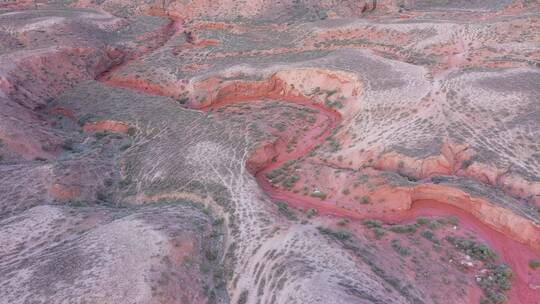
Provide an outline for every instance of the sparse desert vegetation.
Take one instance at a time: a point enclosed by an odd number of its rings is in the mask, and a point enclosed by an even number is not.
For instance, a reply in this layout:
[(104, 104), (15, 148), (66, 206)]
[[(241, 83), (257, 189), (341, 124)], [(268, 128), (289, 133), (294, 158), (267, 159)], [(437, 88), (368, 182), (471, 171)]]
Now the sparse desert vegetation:
[(42, 1), (4, 1), (0, 6), (0, 303), (191, 303), (195, 304), (316, 303), (462, 303), (489, 304), (540, 303), (540, 107), (538, 103), (540, 76), (540, 6), (536, 1), (506, 0), (473, 1), (223, 0), (208, 1), (46, 0)]

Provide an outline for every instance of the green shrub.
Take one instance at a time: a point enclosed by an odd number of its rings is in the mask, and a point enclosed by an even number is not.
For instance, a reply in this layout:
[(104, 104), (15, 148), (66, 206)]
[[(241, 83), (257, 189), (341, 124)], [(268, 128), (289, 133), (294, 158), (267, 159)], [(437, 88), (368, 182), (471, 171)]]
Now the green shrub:
[(84, 126), (85, 124), (94, 120), (95, 120), (95, 118), (93, 114), (86, 114), (79, 118), (78, 123), (80, 126)]
[(205, 251), (205, 256), (207, 260), (212, 261), (216, 260), (218, 256), (216, 251), (208, 249), (208, 250)]
[(430, 220), (427, 218), (423, 217), (419, 217), (416, 219), (416, 223), (419, 225), (426, 225), (430, 223)]
[(248, 299), (248, 292), (249, 291), (245, 290), (240, 294), (237, 304), (246, 304)]
[(185, 97), (178, 99), (177, 102), (182, 105), (186, 104), (189, 100), (189, 98)]
[(487, 272), (481, 277), (477, 281), (478, 284), (483, 291), (485, 298), (482, 299), (480, 303), (493, 304), (499, 304), (506, 303), (507, 299), (504, 293), (511, 288), (511, 280), (513, 276), (512, 270), (507, 265), (503, 264), (489, 264), (487, 268)]
[(93, 134), (95, 138), (99, 140), (109, 135), (109, 133), (107, 132), (96, 132)]
[(382, 222), (378, 220), (376, 220), (366, 219), (362, 221), (362, 224), (368, 228), (381, 228), (382, 226)]
[(347, 225), (349, 222), (349, 220), (345, 218), (346, 219), (340, 219), (337, 223), (338, 225), (343, 226)]
[(474, 160), (468, 159), (466, 160), (464, 160), (461, 165), (462, 170), (463, 169), (467, 169), (470, 166), (472, 165), (473, 161)]
[(130, 136), (134, 136), (136, 133), (136, 128), (134, 127), (129, 127), (127, 131), (127, 135)]
[(397, 225), (390, 227), (390, 229), (392, 232), (399, 233), (414, 233), (417, 231), (417, 227), (415, 224), (412, 224), (408, 225)]
[(128, 186), (132, 182), (130, 178), (126, 178), (121, 180), (120, 180), (118, 184), (119, 184), (120, 188), (124, 188)]
[(344, 240), (349, 240), (351, 237), (352, 236), (350, 232), (345, 230), (339, 230), (335, 231), (329, 228), (322, 227), (318, 227), (319, 232), (333, 237), (339, 240), (346, 241)]
[(369, 204), (370, 202), (370, 197), (366, 195), (363, 196), (359, 198), (357, 197), (354, 198), (362, 204)]
[(128, 143), (124, 144), (121, 146), (120, 147), (120, 151), (125, 151), (131, 147), (131, 143)]
[(286, 127), (284, 123), (280, 122), (274, 124), (271, 126), (281, 132), (285, 131), (286, 129)]
[(435, 230), (441, 227), (443, 225), (438, 221), (433, 221), (429, 223), (427, 227), (429, 228), (427, 229)]
[(288, 219), (292, 220), (296, 220), (297, 219), (295, 214), (293, 210), (284, 202), (279, 201), (275, 203), (278, 207), (278, 211), (282, 214), (285, 215)]
[(479, 260), (486, 261), (493, 261), (497, 256), (495, 252), (485, 245), (472, 240), (468, 240), (464, 238), (460, 237), (447, 236), (445, 239), (459, 250), (472, 257)]
[(306, 214), (308, 218), (311, 218), (317, 215), (317, 213), (318, 213), (316, 209), (312, 208), (310, 208), (307, 212)]
[(96, 194), (96, 199), (99, 201), (104, 202), (108, 201), (109, 196), (106, 192), (102, 190), (103, 191), (98, 191)]
[(386, 234), (385, 230), (381, 228), (374, 228), (373, 230), (375, 238), (378, 240), (379, 239)]
[(492, 281), (497, 289), (506, 291), (511, 289), (511, 280), (513, 276), (513, 273), (510, 267), (505, 264), (499, 264), (497, 265), (491, 265), (488, 267), (491, 272)]
[(74, 141), (71, 139), (66, 139), (62, 144), (62, 148), (67, 151), (73, 151), (74, 147)]
[(421, 232), (421, 236), (429, 240), (433, 240), (434, 239), (434, 235), (431, 231), (427, 230)]
[(333, 140), (330, 143), (331, 152), (335, 152), (339, 151), (340, 147), (340, 145), (337, 141)]
[(266, 177), (271, 181), (276, 178), (280, 176), (281, 174), (285, 173), (283, 169), (279, 168), (277, 168), (265, 174)]
[(289, 161), (285, 163), (279, 168), (277, 168), (271, 171), (266, 173), (265, 176), (272, 184), (277, 184), (281, 183), (282, 186), (288, 189), (292, 188), (296, 183), (299, 179), (299, 176), (289, 174), (290, 169), (297, 161)]
[(299, 179), (299, 177), (295, 175), (293, 175), (285, 177), (281, 183), (284, 187), (289, 189), (292, 188)]
[(438, 219), (437, 222), (443, 225), (445, 225), (449, 224), (454, 226), (458, 226), (459, 224), (459, 218), (458, 218), (455, 216), (450, 216), (440, 219)]
[(79, 200), (75, 200), (77, 201), (72, 201), (70, 202), (70, 206), (77, 207), (85, 207), (89, 206), (88, 202)]
[(395, 239), (391, 241), (391, 245), (394, 250), (399, 254), (402, 256), (405, 256), (410, 254), (410, 250), (405, 247), (401, 246), (401, 245), (398, 240)]
[(530, 260), (528, 263), (528, 264), (531, 269), (536, 269), (540, 267), (540, 261), (536, 260)]

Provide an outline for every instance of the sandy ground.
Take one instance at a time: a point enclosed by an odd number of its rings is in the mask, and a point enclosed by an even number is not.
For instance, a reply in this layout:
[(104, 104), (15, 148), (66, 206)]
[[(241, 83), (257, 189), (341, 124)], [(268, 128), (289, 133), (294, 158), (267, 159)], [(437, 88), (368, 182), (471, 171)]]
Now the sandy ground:
[(505, 0), (459, 2), (394, 1), (247, 1), (106, 1), (7, 2), (0, 5), (0, 119), (0, 242), (1, 303), (23, 303), (540, 303), (540, 244), (540, 186), (538, 80), (539, 4)]

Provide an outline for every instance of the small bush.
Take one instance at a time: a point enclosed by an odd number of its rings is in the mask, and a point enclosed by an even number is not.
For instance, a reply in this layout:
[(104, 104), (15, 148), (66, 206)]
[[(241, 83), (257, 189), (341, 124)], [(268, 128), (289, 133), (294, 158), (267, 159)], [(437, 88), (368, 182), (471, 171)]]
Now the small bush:
[(386, 233), (384, 229), (380, 228), (374, 228), (373, 230), (375, 238), (378, 240), (382, 238)]
[(120, 188), (124, 188), (128, 186), (130, 183), (131, 185), (131, 180), (130, 178), (126, 178), (121, 180), (120, 180), (118, 184), (119, 184)]
[(333, 237), (339, 240), (346, 241), (344, 240), (349, 240), (351, 237), (352, 236), (350, 232), (345, 230), (339, 230), (335, 231), (329, 228), (319, 227), (318, 228), (319, 232)]
[(362, 224), (368, 228), (381, 228), (382, 226), (382, 222), (378, 220), (374, 220), (366, 219), (364, 220), (363, 220)]
[(410, 250), (405, 247), (402, 247), (398, 240), (394, 239), (391, 243), (392, 248), (399, 254), (402, 256), (405, 256), (410, 254)]
[(89, 206), (88, 202), (84, 201), (76, 200), (78, 201), (74, 201), (70, 202), (70, 206), (77, 207), (85, 207)]
[(100, 139), (104, 138), (110, 134), (107, 132), (97, 132), (93, 134), (96, 139), (100, 140)]
[(186, 104), (189, 100), (189, 98), (185, 97), (183, 98), (181, 98), (177, 100), (178, 103), (182, 105)]
[(288, 176), (285, 178), (284, 179), (281, 184), (286, 188), (290, 189), (291, 188), (292, 188), (299, 179), (299, 177), (295, 175), (290, 175), (292, 176)]
[(473, 160), (469, 159), (465, 160), (464, 160), (461, 165), (461, 168), (464, 170), (471, 166), (473, 162)]
[(63, 149), (67, 151), (73, 151), (74, 147), (74, 141), (71, 139), (67, 139), (63, 142), (62, 147)]
[(277, 207), (278, 205), (278, 210), (281, 214), (285, 215), (288, 219), (292, 220), (296, 220), (297, 219), (295, 214), (293, 210), (289, 208), (289, 206), (284, 202), (276, 202)]
[(283, 169), (279, 168), (273, 170), (272, 171), (265, 174), (266, 178), (270, 180), (272, 182), (273, 179), (275, 179), (284, 173), (285, 173)]
[(441, 218), (437, 219), (435, 222), (439, 224), (438, 226), (447, 225), (459, 226), (459, 218), (455, 216), (447, 216), (449, 217)]
[(349, 222), (349, 220), (347, 219), (340, 219), (337, 223), (338, 225), (343, 226), (347, 225)]
[(312, 208), (311, 208), (307, 211), (306, 216), (309, 218), (311, 218), (317, 215), (317, 210)]
[(212, 224), (214, 226), (219, 226), (223, 225), (225, 221), (224, 218), (218, 218), (214, 220)]
[(431, 231), (427, 230), (421, 232), (421, 236), (429, 240), (433, 240), (434, 239), (434, 235)]
[(205, 256), (207, 260), (212, 261), (216, 260), (218, 256), (217, 252), (213, 250), (209, 249), (205, 251)]
[(336, 141), (332, 141), (330, 145), (331, 149), (331, 152), (335, 152), (339, 151), (340, 147), (340, 144)]
[(127, 131), (127, 135), (130, 136), (134, 136), (136, 133), (136, 128), (134, 127), (129, 127)]
[(81, 126), (85, 125), (88, 121), (89, 122), (93, 121), (95, 117), (94, 116), (93, 114), (86, 114), (79, 118), (78, 123)]
[(486, 261), (493, 261), (497, 256), (495, 252), (485, 245), (472, 240), (468, 240), (464, 238), (460, 237), (447, 236), (445, 239), (459, 250), (472, 257), (479, 260)]
[(441, 227), (443, 225), (438, 221), (433, 221), (429, 223), (427, 227), (429, 228), (427, 229), (435, 230)]
[(326, 140), (329, 141), (329, 144), (331, 152), (335, 152), (339, 151), (340, 147), (340, 144), (335, 139), (331, 137), (327, 137)]
[(427, 218), (423, 217), (419, 217), (416, 219), (416, 223), (419, 225), (426, 225), (430, 223), (430, 220)]
[(247, 290), (245, 290), (240, 294), (237, 304), (246, 304), (248, 299), (248, 295), (249, 295)]
[(504, 293), (511, 288), (511, 280), (513, 276), (512, 270), (507, 265), (503, 264), (489, 264), (487, 268), (487, 272), (481, 277), (477, 280), (478, 284), (483, 291), (485, 298), (482, 299), (480, 303), (493, 304), (499, 304), (506, 303), (507, 299)]
[(368, 197), (370, 196), (365, 195), (360, 198), (360, 203), (365, 205), (370, 204), (368, 203), (372, 200)]
[(455, 216), (450, 216), (446, 218), (446, 221), (449, 225), (450, 224), (454, 226), (458, 226), (459, 224), (459, 218), (458, 218)]
[(390, 227), (390, 229), (392, 232), (399, 233), (415, 233), (417, 230), (417, 226), (413, 224), (409, 224), (411, 225), (397, 225)]
[(279, 184), (288, 189), (292, 188), (296, 183), (299, 179), (299, 176), (295, 175), (289, 174), (289, 170), (295, 163), (295, 161), (288, 161), (279, 168), (277, 168), (265, 174), (265, 176), (273, 185)]
[(540, 261), (536, 260), (530, 260), (528, 263), (528, 264), (531, 269), (536, 269), (540, 267)]
[(127, 144), (122, 144), (124, 145), (120, 146), (120, 151), (125, 151), (131, 147), (131, 144), (129, 143), (125, 143)]
[(277, 123), (276, 123), (271, 126), (281, 132), (282, 132), (286, 130), (286, 127), (284, 123), (281, 122)]
[(96, 199), (101, 202), (107, 202), (109, 197), (109, 196), (106, 192), (102, 190), (103, 191), (98, 191), (96, 194)]
[(500, 264), (496, 265), (491, 265), (488, 267), (491, 272), (492, 281), (497, 289), (506, 291), (511, 289), (511, 280), (513, 276), (513, 273), (510, 267), (504, 264)]
[(104, 185), (107, 187), (111, 187), (114, 183), (113, 179), (109, 178), (106, 178), (104, 181)]

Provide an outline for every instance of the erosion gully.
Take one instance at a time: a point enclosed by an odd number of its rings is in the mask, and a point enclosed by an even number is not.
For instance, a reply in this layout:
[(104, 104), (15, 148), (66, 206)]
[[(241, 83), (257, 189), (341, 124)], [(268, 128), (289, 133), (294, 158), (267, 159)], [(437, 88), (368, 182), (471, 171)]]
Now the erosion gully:
[[(300, 145), (291, 153), (287, 152), (287, 140), (279, 137), (274, 144), (275, 154), (273, 159), (267, 161), (260, 167), (252, 173), (263, 191), (274, 200), (284, 201), (292, 207), (303, 208), (315, 208), (320, 215), (325, 215), (359, 220), (365, 218), (353, 211), (343, 209), (330, 202), (275, 187), (266, 179), (265, 174), (281, 166), (286, 162), (300, 158), (308, 153), (317, 145), (323, 143), (325, 139), (341, 121), (341, 115), (337, 112), (311, 100), (307, 97), (294, 95), (285, 96), (272, 92), (255, 96), (238, 92), (233, 96), (217, 101), (212, 102), (209, 106), (192, 107), (206, 112), (237, 103), (242, 103), (265, 98), (304, 106), (318, 111), (317, 116), (317, 121), (326, 121), (326, 123), (318, 124), (305, 133)], [(478, 239), (486, 243), (498, 253), (502, 261), (512, 268), (514, 275), (511, 289), (507, 294), (509, 303), (540, 304), (540, 274), (530, 269), (528, 265), (529, 260), (539, 258), (539, 253), (495, 230), (486, 225), (466, 211), (446, 204), (442, 201), (421, 200), (413, 202), (411, 210), (396, 212), (390, 215), (374, 217), (390, 223), (405, 223), (412, 222), (419, 216), (454, 216), (459, 219), (460, 227), (467, 229), (475, 233)], [(125, 58), (96, 79), (110, 86), (123, 87), (121, 83), (116, 83), (108, 80), (117, 69), (127, 65), (136, 58)], [(177, 34), (182, 34), (182, 20), (172, 20), (165, 32), (166, 36), (161, 45), (165, 45), (170, 38)], [(127, 88), (153, 95), (168, 96), (165, 92), (153, 89), (147, 90), (149, 86), (138, 88), (131, 85)], [(147, 53), (155, 50), (160, 46), (145, 51)]]
[[(536, 274), (529, 268), (528, 263), (531, 259), (537, 259), (540, 255), (531, 249), (484, 224), (468, 212), (440, 201), (424, 200), (413, 201), (411, 210), (370, 217), (382, 220), (388, 223), (407, 223), (414, 222), (418, 216), (439, 217), (455, 216), (459, 219), (460, 227), (474, 232), (478, 239), (484, 242), (498, 253), (502, 261), (512, 268), (514, 275), (512, 283), (512, 288), (507, 294), (510, 303), (528, 303), (533, 304), (540, 303), (540, 275)], [(279, 167), (288, 161), (298, 159), (306, 155), (317, 145), (323, 143), (325, 139), (340, 122), (342, 118), (340, 114), (308, 99), (300, 96), (287, 96), (283, 98), (269, 94), (272, 99), (302, 105), (318, 111), (317, 116), (317, 121), (327, 121), (322, 124), (317, 124), (307, 132), (303, 134), (305, 138), (298, 141), (304, 143), (291, 153), (287, 152), (287, 141), (279, 137), (273, 146), (277, 153), (275, 158), (264, 163), (262, 167), (252, 172), (259, 184), (266, 194), (274, 200), (286, 202), (291, 207), (307, 209), (312, 208), (316, 209), (319, 214), (359, 220), (366, 218), (353, 211), (340, 208), (330, 201), (322, 201), (318, 198), (304, 195), (273, 186), (266, 178), (266, 174)], [(214, 102), (210, 106), (198, 108), (203, 111), (207, 111), (225, 107), (232, 104), (249, 102), (251, 98), (244, 96), (240, 93), (234, 97)]]

